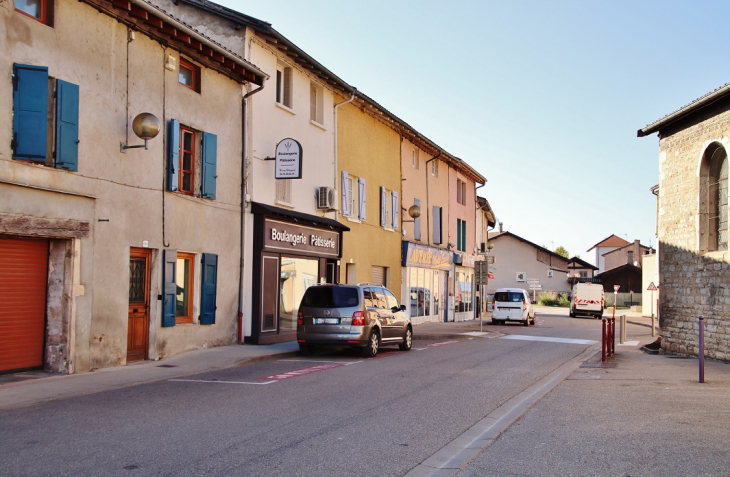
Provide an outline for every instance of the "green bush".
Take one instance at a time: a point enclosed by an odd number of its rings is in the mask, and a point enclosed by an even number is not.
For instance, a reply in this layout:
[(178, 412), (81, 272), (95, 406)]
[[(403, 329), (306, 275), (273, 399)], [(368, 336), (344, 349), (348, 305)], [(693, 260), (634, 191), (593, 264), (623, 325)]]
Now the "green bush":
[(566, 293), (559, 294), (555, 292), (551, 292), (541, 292), (538, 296), (537, 300), (537, 304), (541, 306), (546, 306), (569, 307), (570, 303), (569, 295)]

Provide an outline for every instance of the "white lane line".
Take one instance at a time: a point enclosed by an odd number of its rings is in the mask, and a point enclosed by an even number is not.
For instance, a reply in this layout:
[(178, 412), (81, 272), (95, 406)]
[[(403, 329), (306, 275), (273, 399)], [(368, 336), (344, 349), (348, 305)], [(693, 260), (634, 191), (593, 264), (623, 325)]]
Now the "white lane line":
[(260, 385), (264, 385), (271, 384), (277, 382), (276, 380), (269, 381), (263, 382), (256, 382), (234, 381), (212, 380), (206, 380), (184, 379), (171, 379), (167, 381), (182, 382), (210, 383), (223, 384), (239, 384)]
[(362, 363), (362, 360), (354, 361), (346, 361), (324, 360), (318, 360), (296, 359), (282, 359), (278, 362), (299, 362), (322, 363), (328, 363), (344, 365), (348, 365)]
[(552, 337), (535, 336), (523, 335), (506, 335), (501, 338), (504, 339), (530, 341), (547, 342), (569, 344), (573, 344), (590, 345), (595, 344), (598, 342), (593, 340), (572, 339)]

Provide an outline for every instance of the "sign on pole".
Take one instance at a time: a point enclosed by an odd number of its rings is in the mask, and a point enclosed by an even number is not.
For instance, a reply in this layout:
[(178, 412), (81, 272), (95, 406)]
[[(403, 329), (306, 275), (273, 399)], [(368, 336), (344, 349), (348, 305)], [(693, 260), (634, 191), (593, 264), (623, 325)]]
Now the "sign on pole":
[(614, 285), (614, 293), (618, 293), (619, 289), (620, 289), (620, 285)]
[(302, 179), (302, 164), (303, 152), (301, 144), (297, 141), (291, 138), (286, 138), (277, 144), (275, 152), (275, 179)]
[(651, 282), (647, 289), (649, 291), (656, 291), (657, 289), (656, 285), (652, 282)]

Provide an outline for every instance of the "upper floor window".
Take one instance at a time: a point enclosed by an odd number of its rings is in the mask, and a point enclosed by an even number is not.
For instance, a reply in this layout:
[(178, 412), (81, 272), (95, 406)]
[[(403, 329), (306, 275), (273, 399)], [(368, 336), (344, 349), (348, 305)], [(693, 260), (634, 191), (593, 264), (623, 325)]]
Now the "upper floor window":
[(200, 93), (200, 68), (188, 61), (180, 57), (179, 66), (179, 83), (199, 93)]
[(319, 124), (322, 125), (324, 120), (323, 107), (323, 87), (313, 82), (310, 82), (310, 120)]
[(419, 150), (415, 149), (412, 152), (412, 167), (418, 170), (420, 166), (419, 161), (419, 156), (418, 151)]
[(434, 159), (431, 163), (431, 172), (432, 176), (437, 177), (438, 177), (438, 161)]
[(30, 17), (35, 19), (40, 22), (49, 26), (53, 26), (52, 22), (53, 16), (53, 0), (15, 0), (15, 10)]
[(398, 193), (381, 186), (380, 189), (381, 194), (380, 209), (380, 225), (387, 229), (398, 230), (399, 216), (398, 214), (399, 210)]
[(728, 160), (726, 151), (723, 146), (717, 143), (713, 143), (707, 149), (704, 154), (701, 166), (700, 203), (700, 247), (702, 251), (728, 251)]
[(463, 180), (457, 179), (457, 203), (461, 204), (462, 205), (466, 205), (466, 184)]
[(292, 68), (284, 65), (277, 65), (276, 80), (276, 102), (290, 109), (293, 107), (292, 96)]
[(291, 205), (292, 201), (291, 195), (292, 195), (292, 179), (277, 179), (276, 182), (276, 202)]
[(365, 178), (352, 176), (347, 171), (342, 171), (342, 204), (341, 215), (362, 221), (366, 220), (366, 183)]
[(173, 118), (169, 123), (168, 174), (167, 182), (168, 190), (209, 199), (216, 199), (217, 171), (217, 136), (214, 134), (195, 130), (182, 124)]
[(13, 64), (13, 135), (11, 145), (13, 159), (41, 163), (49, 166), (78, 172), (79, 122), (79, 86), (49, 76), (47, 67), (29, 65)]
[(458, 251), (466, 252), (467, 224), (465, 220), (457, 219), (457, 242), (456, 247)]

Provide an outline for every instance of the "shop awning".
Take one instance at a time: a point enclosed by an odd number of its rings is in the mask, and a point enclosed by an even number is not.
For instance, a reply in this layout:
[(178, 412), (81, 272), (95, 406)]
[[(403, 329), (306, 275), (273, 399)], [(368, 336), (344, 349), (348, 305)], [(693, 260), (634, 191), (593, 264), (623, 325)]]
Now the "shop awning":
[(346, 231), (350, 230), (348, 227), (335, 220), (323, 217), (307, 214), (256, 202), (252, 202), (251, 207), (252, 213), (257, 214), (281, 218), (293, 221), (302, 225), (306, 225), (318, 227), (327, 227), (333, 230)]

